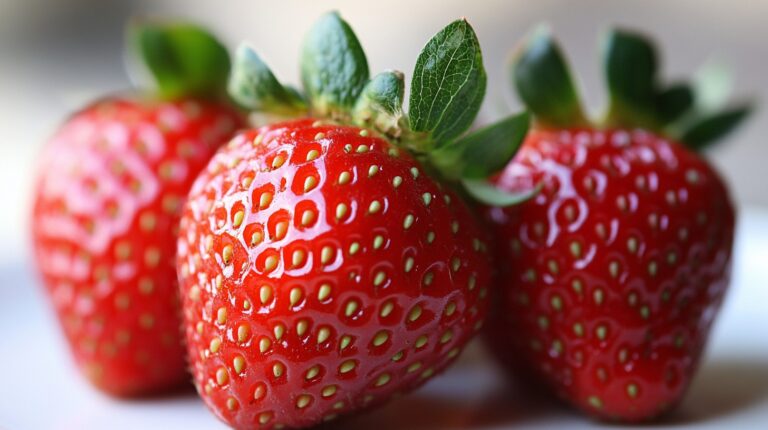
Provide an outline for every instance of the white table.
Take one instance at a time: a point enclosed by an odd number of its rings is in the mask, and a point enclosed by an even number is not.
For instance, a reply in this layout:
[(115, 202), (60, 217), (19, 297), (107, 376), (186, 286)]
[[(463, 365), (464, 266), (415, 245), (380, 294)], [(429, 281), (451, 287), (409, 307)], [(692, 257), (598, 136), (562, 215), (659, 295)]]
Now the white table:
[[(133, 429), (226, 429), (206, 409), (194, 393), (141, 401), (116, 401), (99, 394), (83, 382), (75, 372), (42, 294), (27, 265), (19, 261), (22, 257), (10, 258), (6, 248), (0, 263), (0, 424), (1, 430), (52, 429), (58, 430)], [(768, 270), (768, 211), (743, 210), (739, 225), (733, 285), (715, 328), (706, 359), (684, 402), (676, 412), (657, 427), (720, 428), (768, 428)], [(525, 398), (524, 394), (504, 385), (505, 380), (476, 343), (467, 351), (457, 365), (412, 395), (399, 399), (368, 415), (350, 418), (339, 424), (339, 428), (375, 430), (396, 429), (473, 429), (606, 428), (558, 406)]]

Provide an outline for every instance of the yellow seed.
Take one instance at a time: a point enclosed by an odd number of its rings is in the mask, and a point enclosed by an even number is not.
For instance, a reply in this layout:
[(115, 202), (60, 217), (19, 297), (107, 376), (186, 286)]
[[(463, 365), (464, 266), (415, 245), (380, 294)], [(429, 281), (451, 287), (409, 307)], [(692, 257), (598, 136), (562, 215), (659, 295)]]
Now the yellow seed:
[(340, 350), (343, 350), (349, 346), (352, 340), (350, 336), (346, 335), (343, 335), (340, 341)]
[(285, 331), (285, 328), (282, 324), (278, 324), (274, 327), (273, 331), (276, 339), (279, 340), (281, 339)]
[(380, 311), (380, 316), (382, 317), (386, 317), (391, 314), (392, 310), (394, 309), (394, 305), (390, 302), (386, 302), (382, 307)]
[(265, 396), (266, 392), (266, 388), (263, 384), (259, 384), (254, 391), (254, 398), (255, 400), (259, 400), (263, 398)]
[(445, 309), (445, 315), (449, 317), (455, 312), (456, 308), (456, 304), (453, 302), (449, 302)]
[(243, 211), (239, 211), (235, 213), (233, 223), (233, 227), (236, 228), (240, 227), (243, 221), (244, 217), (244, 213)]
[(356, 363), (352, 360), (347, 360), (341, 364), (339, 368), (339, 372), (343, 374), (351, 371), (356, 367)]
[(412, 308), (412, 309), (409, 313), (408, 317), (409, 321), (413, 322), (417, 320), (421, 316), (422, 312), (422, 310), (421, 306), (417, 305)]
[(377, 388), (378, 387), (385, 385), (389, 382), (391, 378), (389, 374), (387, 373), (383, 373), (385, 374), (380, 375), (375, 384)]
[(296, 403), (297, 408), (301, 409), (306, 407), (310, 402), (312, 398), (308, 395), (304, 394), (298, 397)]
[(321, 392), (322, 396), (325, 397), (329, 397), (336, 393), (337, 389), (337, 386), (333, 385), (329, 385), (329, 386), (324, 387)]
[(404, 221), (403, 226), (405, 229), (409, 229), (413, 224), (414, 220), (414, 216), (412, 214), (408, 214), (405, 218)]
[(291, 307), (295, 306), (298, 302), (299, 303), (303, 296), (303, 293), (300, 287), (294, 287), (290, 292), (290, 301)]
[(261, 287), (260, 286), (259, 294), (262, 305), (266, 305), (271, 299), (272, 295), (272, 288), (269, 286), (265, 285)]
[(313, 189), (317, 184), (317, 180), (318, 179), (313, 176), (307, 176), (304, 182), (304, 192), (307, 192)]
[(373, 282), (374, 286), (379, 286), (383, 284), (386, 280), (386, 275), (382, 270), (375, 275), (374, 280)]
[(342, 171), (344, 172), (341, 172), (338, 179), (338, 183), (341, 185), (344, 185), (350, 182), (351, 178), (351, 174), (346, 171)]
[(282, 221), (277, 223), (275, 227), (275, 235), (274, 239), (278, 240), (283, 239), (286, 235), (288, 227), (288, 222), (284, 221)]
[(345, 309), (345, 314), (348, 318), (349, 317), (354, 314), (357, 310), (359, 306), (358, 302), (354, 300), (351, 300), (347, 302)]
[(337, 205), (336, 210), (336, 217), (337, 219), (341, 219), (347, 214), (348, 210), (348, 206), (343, 203), (341, 203)]
[(334, 255), (334, 250), (331, 246), (326, 246), (322, 248), (321, 253), (321, 262), (324, 266), (330, 262)]
[(385, 331), (379, 331), (375, 336), (372, 342), (374, 346), (380, 346), (385, 343), (388, 339), (389, 338), (389, 334)]
[(228, 381), (228, 374), (225, 368), (224, 367), (220, 367), (216, 372), (216, 381), (219, 386), (221, 386), (225, 385)]
[(249, 337), (250, 333), (250, 328), (247, 324), (243, 323), (244, 324), (239, 325), (237, 332), (238, 340), (241, 343), (245, 342)]
[(219, 324), (223, 324), (226, 322), (227, 318), (227, 309), (223, 307), (220, 307), (217, 311), (217, 321)]
[(241, 184), (243, 188), (249, 188), (254, 178), (252, 177), (254, 176), (246, 176), (241, 180)]
[(423, 335), (418, 338), (417, 339), (415, 343), (415, 347), (418, 349), (426, 345), (428, 340), (426, 335)]
[(318, 300), (323, 301), (327, 299), (330, 295), (331, 293), (331, 288), (330, 284), (322, 284), (318, 292)]
[(407, 372), (410, 373), (414, 372), (421, 368), (422, 365), (420, 361), (418, 361), (413, 363), (407, 367)]
[(283, 364), (279, 362), (278, 362), (273, 365), (273, 375), (277, 378), (278, 378), (283, 375), (285, 369)]
[(298, 249), (293, 252), (292, 257), (292, 267), (297, 268), (295, 267), (299, 267), (304, 263), (306, 255), (305, 251)]
[(221, 338), (217, 337), (211, 340), (209, 347), (211, 353), (216, 353), (220, 349), (221, 343), (222, 343)]
[(262, 337), (259, 342), (259, 349), (261, 353), (265, 353), (271, 347), (271, 343), (270, 339), (266, 337)]
[(317, 344), (321, 344), (327, 340), (330, 336), (330, 330), (327, 328), (323, 327), (318, 331)]
[(284, 156), (282, 155), (277, 155), (273, 160), (272, 165), (272, 169), (276, 169), (280, 167), (284, 164), (286, 160)]
[(259, 202), (259, 207), (262, 209), (266, 208), (271, 202), (274, 195), (270, 192), (265, 192), (261, 194)]
[(393, 186), (394, 188), (398, 188), (402, 183), (403, 179), (399, 176), (395, 176), (392, 181)]
[(232, 411), (236, 409), (238, 405), (238, 403), (236, 399), (232, 397), (229, 397), (226, 402), (226, 406), (228, 410)]
[(236, 356), (233, 360), (233, 366), (236, 373), (238, 374), (242, 373), (243, 370), (245, 366), (245, 361), (243, 357), (241, 356)]
[(442, 343), (444, 344), (448, 342), (452, 339), (453, 334), (451, 330), (447, 330), (449, 331), (444, 332), (440, 339), (440, 343)]
[(233, 248), (231, 245), (227, 245), (223, 248), (222, 253), (222, 259), (225, 265), (229, 265), (231, 263), (233, 255)]
[(250, 242), (251, 246), (254, 246), (261, 242), (263, 238), (263, 234), (259, 231), (255, 231), (251, 236), (251, 240)]
[(396, 362), (400, 361), (403, 357), (404, 356), (404, 352), (402, 351), (397, 352), (392, 358), (392, 361)]
[(407, 273), (411, 271), (414, 265), (414, 259), (411, 257), (409, 257), (405, 259), (404, 271)]
[(264, 412), (259, 415), (259, 423), (262, 425), (267, 424), (270, 420), (272, 416), (273, 415), (269, 412)]
[(370, 214), (374, 214), (380, 211), (382, 206), (380, 202), (376, 200), (375, 200), (371, 202), (369, 206), (368, 211)]
[(318, 366), (314, 366), (307, 370), (305, 374), (305, 378), (306, 380), (310, 380), (314, 378), (318, 375), (320, 370)]
[(309, 151), (306, 156), (306, 161), (311, 161), (316, 159), (320, 156), (319, 151), (313, 149)]
[(299, 322), (298, 320), (296, 327), (297, 335), (301, 337), (305, 334), (308, 328), (308, 322), (305, 320), (300, 320)]
[(273, 255), (271, 255), (266, 258), (265, 263), (265, 271), (269, 272), (270, 271), (274, 270), (277, 265), (278, 261), (277, 257)]
[(316, 140), (320, 140), (325, 138), (325, 134), (321, 132), (319, 132), (315, 135), (314, 139)]
[(316, 217), (315, 211), (311, 210), (305, 210), (302, 215), (301, 222), (302, 226), (307, 226), (311, 225), (314, 221)]

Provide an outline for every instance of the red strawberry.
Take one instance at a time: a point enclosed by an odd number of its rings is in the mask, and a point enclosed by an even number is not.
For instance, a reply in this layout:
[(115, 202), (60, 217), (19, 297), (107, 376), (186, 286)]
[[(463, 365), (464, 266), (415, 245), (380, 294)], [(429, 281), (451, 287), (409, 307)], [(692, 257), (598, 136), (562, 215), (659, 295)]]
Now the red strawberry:
[[(366, 60), (350, 27), (334, 13), (322, 18), (309, 37), (301, 66), (312, 113), (370, 126), (358, 127), (309, 118), (274, 124), (240, 134), (215, 156), (193, 187), (181, 223), (178, 263), (189, 354), (198, 391), (214, 414), (235, 428), (307, 427), (352, 411), (382, 403), (396, 394), (410, 391), (449, 365), (484, 321), (490, 269), (482, 233), (459, 197), (437, 184), (404, 147), (419, 148), (423, 156), (445, 161), (442, 166), (430, 165), (438, 174), (449, 175), (450, 160), (435, 149), (463, 132), (475, 116), (485, 83), (476, 38), (466, 21), (455, 21), (430, 41), (419, 60), (413, 85), (410, 119), (404, 117), (401, 108), (403, 92), (402, 73), (386, 72), (369, 81)], [(231, 88), (241, 103), (268, 112), (301, 114), (305, 103), (297, 93), (282, 87), (252, 50), (240, 49)], [(443, 82), (444, 100), (425, 99), (438, 73), (455, 77), (460, 85)], [(474, 141), (472, 135), (449, 146), (451, 155)], [(457, 112), (467, 117), (441, 121)]]
[[(186, 380), (184, 352), (178, 331), (180, 323), (175, 268), (175, 243), (181, 206), (196, 174), (203, 169), (216, 149), (242, 124), (242, 117), (229, 104), (203, 97), (208, 92), (178, 87), (186, 95), (169, 93), (114, 96), (95, 103), (74, 115), (54, 135), (40, 159), (38, 183), (33, 215), (33, 236), (37, 266), (50, 295), (77, 364), (94, 385), (111, 394), (128, 396), (154, 392), (176, 386)], [(139, 32), (146, 37), (185, 37), (227, 58), (224, 49), (208, 35), (193, 27), (178, 25), (165, 28), (147, 27)], [(172, 53), (183, 55), (184, 41), (177, 41)], [(153, 39), (152, 45), (168, 41)], [(222, 61), (219, 55), (208, 61)], [(150, 67), (155, 64), (150, 53)]]
[[(537, 376), (564, 400), (598, 418), (634, 421), (655, 417), (680, 401), (696, 369), (710, 329), (728, 285), (734, 228), (734, 211), (725, 185), (710, 165), (686, 146), (699, 147), (737, 123), (747, 111), (740, 109), (699, 119), (696, 112), (683, 115), (693, 101), (689, 88), (681, 86), (662, 92), (655, 78), (655, 59), (651, 45), (638, 35), (617, 31), (608, 38), (607, 67), (612, 109), (605, 128), (588, 125), (578, 106), (574, 89), (559, 51), (546, 34), (538, 33), (516, 59), (514, 76), (521, 95), (538, 120), (537, 130), (528, 136), (516, 158), (495, 181), (499, 188), (508, 191), (529, 190), (539, 184), (541, 190), (533, 199), (509, 208), (486, 208), (485, 213), (496, 237), (501, 301), (488, 335), (489, 345), (513, 370)], [(676, 118), (684, 118), (676, 127), (689, 130), (675, 138), (660, 129)]]
[(467, 210), (453, 193), (442, 190), (406, 153), (356, 127), (314, 124), (312, 120), (302, 120), (265, 127), (239, 135), (226, 149), (218, 153), (194, 187), (182, 221), (179, 254), (187, 337), (194, 375), (207, 403), (227, 422), (238, 428), (278, 422), (292, 427), (305, 426), (414, 388), (452, 361), (482, 321), (489, 270), (487, 258), (480, 248), (480, 234)]

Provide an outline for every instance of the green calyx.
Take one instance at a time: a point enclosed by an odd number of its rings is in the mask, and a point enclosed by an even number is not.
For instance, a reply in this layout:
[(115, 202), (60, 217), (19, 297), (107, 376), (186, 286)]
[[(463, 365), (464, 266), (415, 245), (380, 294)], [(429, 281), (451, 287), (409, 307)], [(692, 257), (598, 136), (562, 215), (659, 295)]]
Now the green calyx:
[(136, 22), (128, 27), (127, 36), (130, 58), (140, 65), (140, 82), (136, 84), (148, 83), (163, 99), (176, 99), (182, 97), (216, 98), (226, 95), (226, 87), (231, 65), (228, 51), (215, 37), (199, 26), (181, 22)]
[(256, 53), (248, 47), (238, 49), (228, 89), (232, 98), (242, 106), (268, 118), (272, 115), (282, 117), (312, 116), (373, 129), (392, 142), (410, 151), (440, 178), (461, 186), (469, 193), (487, 183), (485, 179), (503, 168), (513, 156), (523, 140), (529, 124), (529, 116), (525, 114), (516, 115), (474, 132), (466, 133), (475, 119), (485, 94), (486, 80), (479, 43), (472, 27), (463, 19), (452, 22), (429, 40), (418, 57), (412, 76), (407, 112), (403, 107), (406, 86), (404, 74), (398, 71), (385, 71), (370, 78), (367, 60), (359, 42), (351, 28), (336, 12), (322, 16), (308, 34), (301, 55), (300, 67), (303, 93), (282, 85)]
[[(723, 92), (723, 72), (711, 73), (697, 85), (685, 83), (663, 83), (658, 75), (659, 61), (657, 51), (651, 41), (638, 33), (622, 30), (611, 30), (605, 35), (602, 45), (603, 64), (609, 97), (608, 109), (602, 122), (602, 127), (645, 128), (673, 138), (696, 150), (709, 145), (736, 127), (749, 113), (751, 104), (743, 103), (725, 107), (727, 91)], [(543, 127), (582, 127), (590, 123), (583, 112), (576, 88), (563, 55), (549, 31), (538, 28), (514, 57), (511, 69), (512, 80), (521, 98), (534, 115), (536, 121)]]

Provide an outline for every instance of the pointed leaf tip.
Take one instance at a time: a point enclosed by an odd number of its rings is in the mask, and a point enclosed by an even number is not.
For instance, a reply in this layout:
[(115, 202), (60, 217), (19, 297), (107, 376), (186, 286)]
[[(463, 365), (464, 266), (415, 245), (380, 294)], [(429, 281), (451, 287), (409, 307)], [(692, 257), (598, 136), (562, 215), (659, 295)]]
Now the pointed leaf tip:
[(484, 179), (503, 169), (514, 156), (524, 140), (530, 125), (530, 113), (522, 112), (472, 132), (430, 153), (430, 163), (438, 168), (443, 176), (447, 178)]
[(607, 32), (603, 40), (603, 58), (610, 103), (608, 122), (613, 125), (643, 126), (656, 130), (659, 126), (655, 105), (657, 86), (658, 56), (653, 42), (647, 37), (637, 32), (621, 29), (612, 29)]
[(513, 57), (511, 68), (511, 75), (512, 81), (520, 97), (526, 106), (533, 114), (538, 122), (546, 126), (557, 127), (565, 127), (583, 125), (588, 122), (582, 111), (577, 91), (570, 72), (561, 50), (553, 38), (549, 27), (545, 25), (537, 26)]
[(350, 26), (334, 11), (323, 15), (315, 24), (306, 37), (301, 58), (301, 77), (305, 90), (309, 97), (313, 110), (319, 115), (342, 116), (351, 109), (369, 79), (368, 63), (359, 41)]
[(478, 40), (474, 31), (467, 21), (459, 19), (449, 24), (429, 40), (418, 57), (413, 74), (409, 104), (409, 115), (410, 127), (413, 131), (428, 134), (431, 140), (439, 146), (460, 135), (467, 130), (476, 117), (485, 92), (486, 82), (486, 75), (482, 62), (482, 57)]
[(695, 150), (700, 150), (712, 144), (732, 131), (749, 116), (753, 108), (752, 103), (744, 103), (744, 104), (729, 108), (722, 111), (703, 116), (699, 118), (688, 127), (683, 133), (680, 139), (687, 146)]
[(253, 49), (246, 44), (241, 44), (237, 50), (232, 74), (228, 86), (228, 90), (232, 98), (243, 107), (251, 110), (286, 115), (294, 114), (306, 109), (305, 103), (297, 93), (283, 86), (277, 79), (266, 64)]
[(225, 93), (230, 67), (229, 53), (222, 43), (202, 27), (193, 24), (181, 22), (133, 22), (128, 29), (129, 51), (138, 59), (143, 66), (145, 78), (149, 78), (161, 97), (171, 99), (187, 96), (206, 97), (220, 96)]
[(501, 207), (506, 207), (522, 203), (536, 196), (541, 191), (541, 184), (537, 185), (533, 190), (517, 193), (512, 193), (504, 191), (498, 188), (493, 184), (485, 180), (471, 179), (463, 179), (462, 184), (470, 196), (481, 203), (492, 206)]

